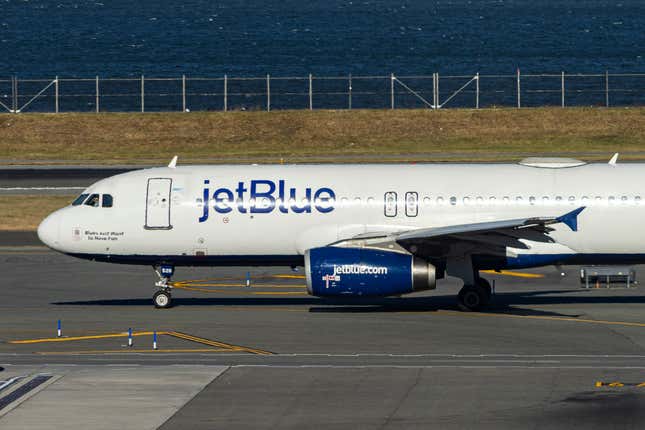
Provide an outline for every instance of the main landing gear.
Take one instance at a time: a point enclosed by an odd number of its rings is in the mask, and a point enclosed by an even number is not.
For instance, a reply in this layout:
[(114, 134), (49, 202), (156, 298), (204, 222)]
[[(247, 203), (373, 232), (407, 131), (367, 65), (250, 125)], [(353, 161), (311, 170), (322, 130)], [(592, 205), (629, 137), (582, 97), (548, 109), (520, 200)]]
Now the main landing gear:
[(458, 307), (463, 311), (476, 311), (487, 305), (490, 301), (492, 294), (492, 290), (489, 282), (482, 278), (477, 277), (474, 281), (474, 284), (463, 286), (458, 295)]
[(155, 267), (155, 271), (159, 277), (159, 281), (154, 284), (160, 289), (153, 295), (153, 301), (155, 308), (162, 309), (171, 307), (171, 291), (172, 287), (171, 282), (171, 278), (174, 273), (174, 266), (170, 265), (160, 265), (159, 268)]

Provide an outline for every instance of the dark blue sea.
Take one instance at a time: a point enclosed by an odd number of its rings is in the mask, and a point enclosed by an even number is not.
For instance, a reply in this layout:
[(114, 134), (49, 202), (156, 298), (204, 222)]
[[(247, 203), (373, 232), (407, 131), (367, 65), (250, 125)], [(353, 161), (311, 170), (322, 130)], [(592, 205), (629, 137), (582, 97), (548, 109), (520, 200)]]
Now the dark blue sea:
[(511, 0), (500, 1), (362, 0), (234, 0), (225, 2), (202, 0), (0, 0), (0, 76), (18, 75), (40, 77), (46, 75), (84, 76), (167, 75), (220, 75), (225, 73), (248, 76), (277, 75), (338, 75), (345, 74), (368, 75), (389, 73), (428, 74), (439, 72), (454, 74), (483, 73), (513, 73), (518, 67), (529, 72), (592, 72), (645, 71), (645, 0), (606, 1), (592, 0)]
[[(612, 73), (645, 72), (645, 0), (497, 0), (493, 1), (369, 0), (234, 0), (225, 2), (201, 0), (0, 0), (0, 78), (17, 77), (135, 77), (143, 74), (150, 77), (250, 76), (306, 76), (389, 75), (432, 75), (435, 71), (445, 75), (514, 74), (518, 68), (524, 73)], [(556, 78), (548, 87), (556, 91), (560, 86)], [(600, 95), (589, 103), (604, 103), (604, 98)], [(559, 95), (553, 94), (553, 103), (560, 103)], [(604, 79), (598, 78), (598, 92)]]

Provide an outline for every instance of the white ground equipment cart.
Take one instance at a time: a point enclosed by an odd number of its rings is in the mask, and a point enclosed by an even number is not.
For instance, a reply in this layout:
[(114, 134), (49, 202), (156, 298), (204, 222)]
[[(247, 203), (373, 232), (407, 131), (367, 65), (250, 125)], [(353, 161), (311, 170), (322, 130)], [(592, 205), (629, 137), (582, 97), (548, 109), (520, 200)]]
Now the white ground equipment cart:
[(636, 282), (634, 269), (632, 267), (624, 266), (590, 266), (586, 267), (582, 267), (580, 271), (581, 281), (583, 288), (609, 288), (613, 286), (625, 286), (628, 288), (632, 287)]

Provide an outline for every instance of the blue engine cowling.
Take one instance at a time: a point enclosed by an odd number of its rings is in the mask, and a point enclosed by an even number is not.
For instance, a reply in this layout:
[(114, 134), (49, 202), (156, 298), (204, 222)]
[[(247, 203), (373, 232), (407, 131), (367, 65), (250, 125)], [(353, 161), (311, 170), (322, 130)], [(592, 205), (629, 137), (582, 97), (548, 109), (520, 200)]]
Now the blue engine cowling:
[(330, 246), (310, 249), (305, 252), (305, 268), (308, 293), (315, 296), (388, 296), (405, 294), (423, 290), (436, 288), (436, 278), (435, 267), (424, 260), (410, 254), (370, 248), (347, 248)]

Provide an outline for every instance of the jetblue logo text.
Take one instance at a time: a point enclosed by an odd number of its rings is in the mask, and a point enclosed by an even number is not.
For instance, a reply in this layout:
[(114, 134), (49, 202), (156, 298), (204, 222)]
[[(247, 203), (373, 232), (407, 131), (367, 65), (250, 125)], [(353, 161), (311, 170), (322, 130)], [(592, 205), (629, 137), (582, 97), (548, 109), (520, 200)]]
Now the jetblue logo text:
[(383, 266), (373, 266), (357, 264), (345, 264), (343, 265), (333, 265), (333, 274), (322, 275), (322, 280), (325, 281), (325, 288), (328, 289), (331, 281), (333, 287), (335, 282), (340, 282), (341, 278), (340, 274), (355, 275), (388, 275), (388, 268)]
[(333, 265), (334, 275), (345, 274), (357, 274), (362, 275), (366, 274), (375, 275), (388, 275), (388, 268), (383, 266), (372, 266), (357, 264), (346, 264), (344, 265)]
[(314, 190), (307, 188), (300, 192), (297, 188), (287, 186), (284, 180), (273, 181), (269, 180), (251, 180), (250, 183), (238, 182), (237, 187), (233, 189), (222, 187), (214, 189), (211, 193), (210, 180), (205, 180), (203, 192), (203, 213), (198, 222), (204, 222), (208, 219), (210, 206), (219, 214), (225, 214), (236, 210), (240, 213), (267, 214), (277, 209), (282, 214), (293, 213), (299, 214), (310, 213), (314, 210), (321, 213), (328, 213), (334, 210), (335, 194), (333, 190), (325, 187)]

